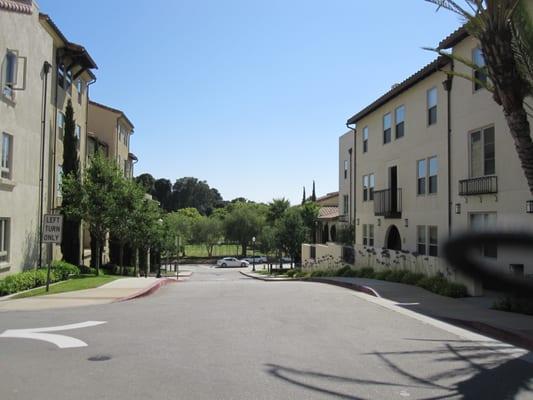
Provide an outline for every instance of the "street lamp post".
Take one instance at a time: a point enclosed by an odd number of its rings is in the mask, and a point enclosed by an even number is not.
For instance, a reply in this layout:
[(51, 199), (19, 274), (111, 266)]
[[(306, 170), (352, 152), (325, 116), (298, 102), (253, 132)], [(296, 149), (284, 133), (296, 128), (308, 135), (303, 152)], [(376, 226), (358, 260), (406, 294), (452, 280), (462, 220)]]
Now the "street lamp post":
[[(158, 270), (156, 278), (161, 278), (161, 260), (162, 262), (161, 251), (162, 249), (158, 246), (157, 252)], [(163, 224), (163, 219), (159, 218), (157, 222), (161, 227)]]
[(255, 248), (256, 236), (252, 237), (252, 242), (253, 254), (252, 258), (253, 270), (255, 273)]

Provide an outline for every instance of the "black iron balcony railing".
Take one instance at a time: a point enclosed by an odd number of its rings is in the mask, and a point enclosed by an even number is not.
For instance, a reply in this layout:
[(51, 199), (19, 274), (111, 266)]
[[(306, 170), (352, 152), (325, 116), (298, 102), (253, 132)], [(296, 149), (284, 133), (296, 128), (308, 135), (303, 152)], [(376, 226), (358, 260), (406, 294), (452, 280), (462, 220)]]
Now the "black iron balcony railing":
[(497, 176), (482, 176), (484, 177), (479, 177), (460, 180), (459, 183), (459, 195), (463, 196), (476, 195), (487, 194), (491, 194), (498, 193), (498, 183)]
[(382, 216), (385, 218), (401, 218), (402, 210), (402, 189), (386, 189), (384, 190), (379, 190), (374, 192), (374, 212), (375, 216)]

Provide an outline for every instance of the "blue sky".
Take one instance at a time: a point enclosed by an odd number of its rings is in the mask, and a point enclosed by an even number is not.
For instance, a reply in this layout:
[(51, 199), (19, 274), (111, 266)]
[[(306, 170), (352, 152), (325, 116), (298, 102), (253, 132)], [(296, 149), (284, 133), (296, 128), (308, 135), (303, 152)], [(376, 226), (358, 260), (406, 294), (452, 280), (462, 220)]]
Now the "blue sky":
[(422, 0), (390, 0), (374, 1), (352, 0), (92, 0), (89, 7), (73, 7), (72, 0), (39, 0), (41, 11), (49, 14), (69, 40), (84, 45), (98, 64), (97, 81), (90, 90), (94, 100), (123, 110), (137, 127), (130, 146), (140, 160), (136, 167), (136, 174), (146, 172), (173, 180), (185, 176), (194, 176), (217, 188), (226, 200), (241, 196), (257, 201), (269, 201), (273, 198), (286, 197), (296, 204), (300, 201), (304, 184), (308, 194), (315, 179), (318, 196), (338, 189), (338, 137), (346, 131), (345, 122), (352, 115), (433, 59), (435, 55), (420, 48), (424, 46), (434, 46), (462, 23), (457, 17)]

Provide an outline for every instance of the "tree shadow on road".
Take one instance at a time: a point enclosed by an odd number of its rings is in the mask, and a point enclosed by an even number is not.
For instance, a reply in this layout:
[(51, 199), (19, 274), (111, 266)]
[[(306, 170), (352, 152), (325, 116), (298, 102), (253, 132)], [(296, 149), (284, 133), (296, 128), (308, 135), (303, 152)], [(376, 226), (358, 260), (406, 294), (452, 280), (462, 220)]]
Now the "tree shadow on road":
[[(443, 340), (441, 345), (436, 349), (427, 349), (385, 352), (374, 352), (361, 354), (361, 359), (365, 356), (377, 357), (380, 371), (385, 366), (390, 373), (380, 375), (375, 379), (367, 379), (343, 376), (273, 364), (266, 364), (268, 374), (287, 383), (333, 398), (354, 400), (365, 399), (358, 394), (372, 392), (379, 387), (386, 387), (396, 391), (416, 391), (416, 395), (408, 397), (429, 400), (459, 398), (468, 400), (489, 399), (515, 399), (520, 394), (528, 394), (533, 400), (533, 365), (524, 360), (525, 353), (505, 344), (464, 341), (451, 341)], [(353, 359), (358, 359), (356, 354)]]

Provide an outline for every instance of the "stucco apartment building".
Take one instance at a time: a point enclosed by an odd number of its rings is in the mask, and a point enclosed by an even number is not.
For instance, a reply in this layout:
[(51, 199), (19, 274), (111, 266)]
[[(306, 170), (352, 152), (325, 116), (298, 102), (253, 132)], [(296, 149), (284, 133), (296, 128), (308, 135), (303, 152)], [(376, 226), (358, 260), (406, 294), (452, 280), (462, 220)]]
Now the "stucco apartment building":
[[(443, 244), (449, 237), (465, 231), (493, 229), (533, 231), (533, 214), (526, 212), (526, 202), (532, 199), (501, 108), (494, 102), (491, 93), (466, 79), (450, 76), (444, 71), (452, 69), (467, 76), (475, 74), (473, 70), (462, 64), (441, 56), (423, 68), (360, 111), (346, 122), (356, 137), (341, 136), (339, 151), (339, 208), (347, 201), (346, 213), (355, 228), (355, 265), (371, 266), (377, 269), (400, 267), (430, 274), (443, 273), (448, 279), (466, 284), (471, 295), (481, 294), (483, 289), (478, 283), (468, 279), (445, 263), (441, 257)], [(515, 274), (533, 275), (533, 254), (510, 249), (490, 247), (479, 249), (485, 263)], [(482, 66), (484, 61), (477, 41), (460, 28), (440, 43), (439, 47)], [(342, 252), (338, 245), (331, 243), (320, 253), (340, 256)], [(311, 259), (309, 246), (303, 245), (303, 261)], [(353, 199), (354, 212), (350, 215), (350, 194)]]
[[(442, 245), (448, 237), (464, 231), (496, 228), (533, 230), (533, 214), (526, 214), (526, 203), (531, 197), (501, 107), (494, 102), (489, 92), (468, 80), (456, 77), (452, 78), (443, 71), (453, 69), (458, 73), (473, 75), (474, 71), (462, 64), (445, 57), (440, 57), (381, 97), (348, 120), (348, 125), (354, 125), (356, 136), (355, 172), (356, 246), (362, 254), (365, 246), (406, 251), (427, 261), (435, 271), (450, 271), (439, 258)], [(481, 249), (486, 262), (519, 274), (533, 275), (533, 255), (493, 247)], [(439, 47), (480, 65), (484, 62), (478, 42), (462, 27), (440, 43)]]

